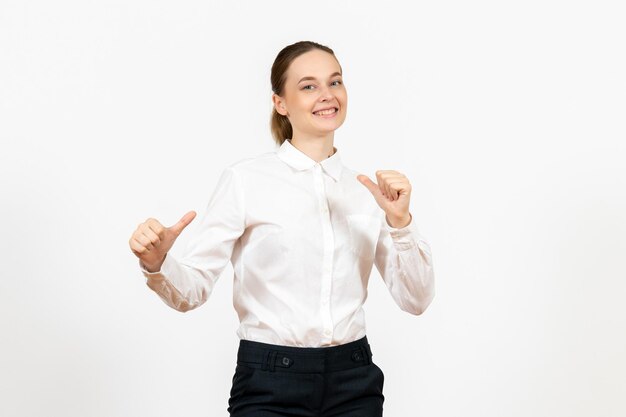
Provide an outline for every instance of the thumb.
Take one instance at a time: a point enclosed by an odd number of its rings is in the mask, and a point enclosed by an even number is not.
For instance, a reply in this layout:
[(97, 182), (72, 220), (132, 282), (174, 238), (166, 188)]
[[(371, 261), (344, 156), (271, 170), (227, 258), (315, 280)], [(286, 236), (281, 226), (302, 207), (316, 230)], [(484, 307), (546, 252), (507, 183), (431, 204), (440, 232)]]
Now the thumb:
[(196, 217), (196, 213), (195, 211), (191, 211), (187, 213), (177, 222), (177, 223), (169, 228), (176, 236), (180, 235), (180, 234), (188, 224), (190, 224), (192, 220)]
[(375, 196), (379, 195), (381, 193), (379, 188), (377, 184), (371, 180), (368, 176), (361, 174), (357, 175), (357, 179)]

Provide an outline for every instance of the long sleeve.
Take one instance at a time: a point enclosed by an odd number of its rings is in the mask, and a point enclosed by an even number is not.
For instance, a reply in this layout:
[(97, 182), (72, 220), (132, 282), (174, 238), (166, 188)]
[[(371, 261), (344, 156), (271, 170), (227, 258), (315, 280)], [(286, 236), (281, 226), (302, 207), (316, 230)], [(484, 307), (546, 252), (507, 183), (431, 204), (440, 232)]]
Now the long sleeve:
[(407, 226), (400, 228), (394, 228), (388, 224), (383, 213), (381, 229), (376, 248), (375, 259), (375, 265), (379, 272), (396, 304), (403, 310), (411, 314), (418, 315), (424, 312), (431, 302), (435, 294), (433, 266), (430, 247), (428, 243), (420, 233), (413, 217)]
[(227, 167), (222, 173), (196, 228), (195, 227), (183, 255), (179, 260), (168, 252), (159, 272), (148, 272), (140, 260), (139, 266), (146, 279), (147, 286), (157, 293), (166, 304), (179, 311), (184, 312), (194, 309), (205, 303), (211, 294), (217, 280), (231, 258), (235, 243), (245, 230), (245, 213), (243, 189), (240, 178), (232, 167)]

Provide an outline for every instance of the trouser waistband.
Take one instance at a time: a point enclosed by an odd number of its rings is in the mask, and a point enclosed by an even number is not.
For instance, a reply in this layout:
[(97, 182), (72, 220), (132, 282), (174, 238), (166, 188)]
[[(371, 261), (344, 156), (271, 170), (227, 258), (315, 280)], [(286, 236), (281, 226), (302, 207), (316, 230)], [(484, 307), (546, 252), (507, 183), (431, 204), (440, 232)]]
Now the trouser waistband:
[(241, 339), (237, 355), (237, 363), (250, 367), (273, 371), (278, 370), (286, 372), (316, 372), (320, 373), (352, 368), (369, 364), (373, 355), (366, 336), (362, 338), (345, 344), (326, 347), (300, 347), (277, 345)]

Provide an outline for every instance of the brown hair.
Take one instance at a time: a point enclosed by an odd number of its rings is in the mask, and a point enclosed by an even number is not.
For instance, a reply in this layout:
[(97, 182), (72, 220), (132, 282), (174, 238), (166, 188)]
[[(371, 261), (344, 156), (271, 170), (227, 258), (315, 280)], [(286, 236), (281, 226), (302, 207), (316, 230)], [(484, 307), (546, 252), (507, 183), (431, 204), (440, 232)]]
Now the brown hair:
[[(271, 83), (272, 91), (278, 95), (282, 96), (286, 79), (287, 71), (292, 61), (299, 56), (313, 49), (319, 49), (329, 53), (336, 57), (332, 49), (326, 46), (310, 41), (300, 41), (283, 48), (277, 55), (271, 69)], [(291, 124), (287, 117), (280, 114), (273, 107), (270, 123), (271, 132), (274, 139), (279, 146), (287, 139), (291, 139), (293, 132)]]

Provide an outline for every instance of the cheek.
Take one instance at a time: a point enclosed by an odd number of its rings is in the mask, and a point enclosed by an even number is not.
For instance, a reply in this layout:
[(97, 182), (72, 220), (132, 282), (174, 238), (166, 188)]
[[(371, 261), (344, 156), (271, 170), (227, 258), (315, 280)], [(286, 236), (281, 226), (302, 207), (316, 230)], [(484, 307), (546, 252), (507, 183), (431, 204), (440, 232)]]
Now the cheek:
[(302, 98), (297, 102), (296, 107), (297, 105), (297, 111), (306, 117), (306, 115), (310, 115), (313, 116), (311, 112), (315, 105), (315, 101), (310, 99)]
[(348, 102), (348, 98), (346, 93), (342, 91), (343, 92), (339, 92), (339, 90), (335, 95), (336, 100), (337, 100), (342, 107), (347, 107)]

